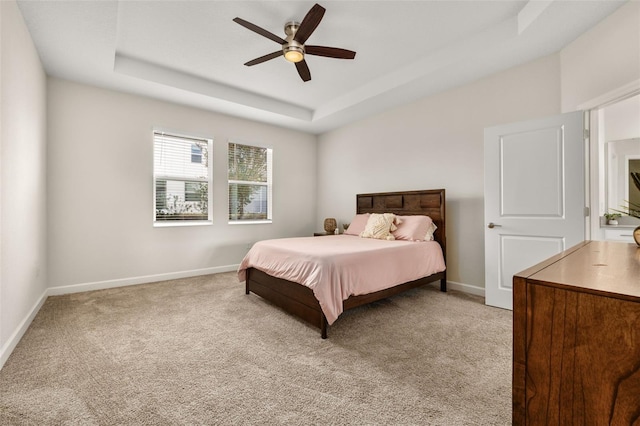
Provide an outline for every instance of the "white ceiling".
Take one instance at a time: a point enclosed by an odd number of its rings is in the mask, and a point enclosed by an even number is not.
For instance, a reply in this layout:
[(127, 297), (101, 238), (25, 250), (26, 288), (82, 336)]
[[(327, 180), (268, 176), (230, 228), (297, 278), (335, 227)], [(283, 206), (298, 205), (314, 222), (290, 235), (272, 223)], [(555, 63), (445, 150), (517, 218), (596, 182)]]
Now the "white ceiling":
[(300, 21), (315, 2), (299, 1), (52, 1), (17, 0), (47, 73), (53, 76), (198, 107), (314, 133), (320, 133), (397, 105), (448, 89), (496, 72), (558, 51), (621, 6), (625, 1), (608, 0), (572, 1), (565, 0), (503, 1), (354, 1), (320, 0), (326, 10), (325, 17), (306, 43), (344, 48), (358, 52), (354, 61), (311, 56), (306, 57), (313, 79), (305, 83), (299, 78), (294, 65), (279, 58), (251, 67), (242, 65), (247, 61), (279, 49), (280, 45), (233, 22), (233, 18), (240, 17), (284, 38), (283, 25), (290, 20)]

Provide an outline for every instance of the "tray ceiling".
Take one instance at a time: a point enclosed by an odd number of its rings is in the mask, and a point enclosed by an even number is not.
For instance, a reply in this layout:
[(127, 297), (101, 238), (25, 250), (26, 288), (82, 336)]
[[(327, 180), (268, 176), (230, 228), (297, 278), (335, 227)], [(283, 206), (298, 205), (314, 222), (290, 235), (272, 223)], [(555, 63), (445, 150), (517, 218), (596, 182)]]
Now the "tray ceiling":
[(358, 52), (354, 61), (311, 56), (306, 57), (313, 79), (305, 83), (299, 77), (293, 64), (279, 58), (251, 67), (242, 65), (247, 61), (277, 50), (280, 45), (233, 22), (233, 18), (240, 17), (284, 38), (283, 24), (291, 20), (300, 21), (315, 2), (283, 1), (36, 1), (18, 0), (19, 5), (47, 73), (52, 76), (211, 110), (314, 133), (321, 133), (386, 109), (463, 84), (493, 73), (558, 51), (623, 4), (619, 1), (327, 1), (319, 2), (326, 10), (323, 20), (307, 42), (311, 44), (340, 47)]

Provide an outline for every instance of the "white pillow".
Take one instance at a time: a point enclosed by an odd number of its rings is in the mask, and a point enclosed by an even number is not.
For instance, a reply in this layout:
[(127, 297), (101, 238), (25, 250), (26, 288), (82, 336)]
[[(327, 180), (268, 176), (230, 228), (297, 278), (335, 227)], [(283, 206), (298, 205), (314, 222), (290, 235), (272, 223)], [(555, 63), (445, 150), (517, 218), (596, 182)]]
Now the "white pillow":
[(428, 229), (424, 239), (426, 241), (433, 241), (434, 239), (434, 234), (437, 229), (437, 227), (432, 221)]
[(388, 240), (395, 240), (395, 237), (390, 233), (398, 228), (395, 225), (396, 218), (395, 214), (388, 213), (380, 214), (375, 213), (370, 215), (364, 230), (359, 237)]

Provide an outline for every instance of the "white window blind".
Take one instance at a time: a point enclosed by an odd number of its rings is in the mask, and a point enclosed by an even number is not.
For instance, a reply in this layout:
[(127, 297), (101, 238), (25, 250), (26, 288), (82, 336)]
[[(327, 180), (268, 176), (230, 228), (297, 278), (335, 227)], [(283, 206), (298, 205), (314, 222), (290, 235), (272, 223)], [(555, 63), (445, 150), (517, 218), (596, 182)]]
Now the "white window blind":
[(228, 174), (229, 196), (229, 220), (233, 222), (264, 221), (270, 221), (272, 217), (271, 213), (272, 199), (272, 149), (246, 145), (230, 142), (228, 148)]
[(154, 216), (154, 224), (161, 224), (165, 225), (198, 221), (211, 221), (211, 175), (210, 158), (211, 140), (169, 134), (162, 132), (154, 132), (153, 136), (154, 144), (154, 197), (155, 201)]

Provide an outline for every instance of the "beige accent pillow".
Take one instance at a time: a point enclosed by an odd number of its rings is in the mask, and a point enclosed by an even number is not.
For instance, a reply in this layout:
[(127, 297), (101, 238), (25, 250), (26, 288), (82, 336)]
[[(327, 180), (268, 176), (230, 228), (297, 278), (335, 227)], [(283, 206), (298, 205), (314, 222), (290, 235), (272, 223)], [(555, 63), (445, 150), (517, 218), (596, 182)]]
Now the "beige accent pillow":
[(437, 229), (437, 227), (432, 221), (431, 223), (424, 239), (426, 241), (433, 241), (434, 239), (434, 234)]
[(395, 240), (395, 237), (390, 233), (396, 230), (397, 228), (394, 222), (396, 221), (396, 215), (391, 213), (377, 214), (375, 213), (370, 215), (364, 230), (359, 237), (388, 240)]

